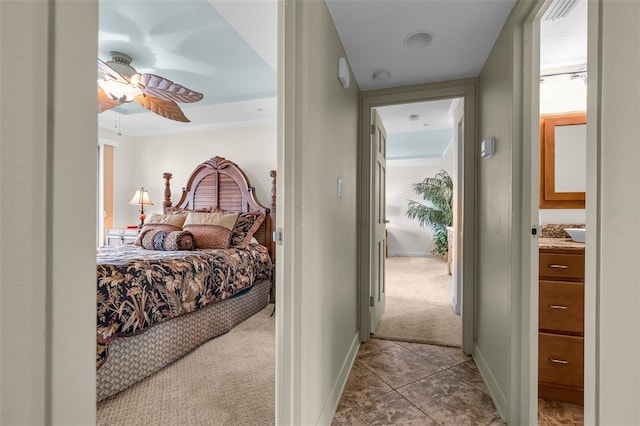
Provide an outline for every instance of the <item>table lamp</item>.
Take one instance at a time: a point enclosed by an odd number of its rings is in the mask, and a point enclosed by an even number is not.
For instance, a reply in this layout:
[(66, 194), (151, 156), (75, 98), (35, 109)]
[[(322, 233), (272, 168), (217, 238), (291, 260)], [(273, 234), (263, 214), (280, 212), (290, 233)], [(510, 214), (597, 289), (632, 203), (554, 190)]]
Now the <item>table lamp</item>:
[(144, 219), (145, 221), (146, 216), (144, 212), (144, 205), (153, 205), (149, 197), (148, 191), (142, 187), (140, 190), (136, 190), (135, 194), (129, 203), (133, 205), (140, 205), (140, 212), (139, 219), (140, 217), (140, 222), (137, 229), (141, 229), (144, 224)]

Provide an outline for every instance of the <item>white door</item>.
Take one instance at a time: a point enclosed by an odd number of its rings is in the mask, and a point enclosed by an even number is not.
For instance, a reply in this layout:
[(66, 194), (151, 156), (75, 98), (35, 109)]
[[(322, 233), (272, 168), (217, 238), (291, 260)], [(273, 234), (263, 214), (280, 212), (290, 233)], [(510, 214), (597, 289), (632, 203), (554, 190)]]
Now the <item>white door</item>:
[(370, 307), (370, 332), (374, 334), (385, 307), (385, 275), (386, 219), (385, 211), (386, 201), (386, 132), (375, 108), (372, 112), (371, 138), (372, 178), (371, 187), (373, 192), (372, 197), (372, 219), (371, 270)]

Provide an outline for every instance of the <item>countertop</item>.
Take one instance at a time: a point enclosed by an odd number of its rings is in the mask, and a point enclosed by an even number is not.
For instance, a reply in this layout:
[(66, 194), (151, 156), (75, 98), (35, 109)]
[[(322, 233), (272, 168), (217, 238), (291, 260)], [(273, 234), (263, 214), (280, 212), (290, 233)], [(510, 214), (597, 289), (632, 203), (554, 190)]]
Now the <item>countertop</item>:
[(569, 238), (539, 238), (539, 249), (550, 250), (560, 250), (567, 251), (565, 250), (576, 251), (584, 251), (585, 245), (584, 243), (576, 242)]

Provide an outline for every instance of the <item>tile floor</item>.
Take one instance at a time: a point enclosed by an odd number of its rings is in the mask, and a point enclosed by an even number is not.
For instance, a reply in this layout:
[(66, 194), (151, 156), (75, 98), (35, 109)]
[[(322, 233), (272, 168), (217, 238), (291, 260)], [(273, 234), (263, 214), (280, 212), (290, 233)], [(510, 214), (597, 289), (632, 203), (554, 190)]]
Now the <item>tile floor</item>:
[[(361, 346), (331, 426), (382, 425), (477, 425), (496, 426), (505, 424), (500, 418), (472, 358), (462, 353), (460, 349), (421, 344), (372, 339)], [(582, 425), (582, 407), (540, 400), (539, 425)]]
[(385, 424), (412, 425), (504, 425), (497, 412), (472, 358), (462, 353), (460, 349), (421, 344), (372, 339), (361, 346), (333, 422), (334, 426), (378, 425)]

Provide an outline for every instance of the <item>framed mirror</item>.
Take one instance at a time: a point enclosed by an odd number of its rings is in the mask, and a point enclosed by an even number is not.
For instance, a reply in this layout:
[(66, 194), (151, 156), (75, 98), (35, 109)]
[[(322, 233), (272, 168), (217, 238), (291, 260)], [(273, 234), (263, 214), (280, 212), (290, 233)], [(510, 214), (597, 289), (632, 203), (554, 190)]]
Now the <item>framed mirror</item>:
[(573, 113), (546, 115), (540, 116), (540, 208), (551, 209), (585, 209), (586, 167), (586, 112)]

